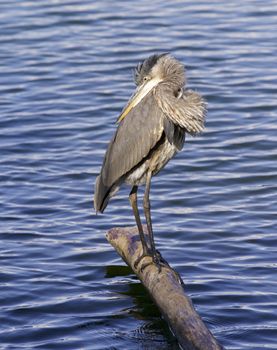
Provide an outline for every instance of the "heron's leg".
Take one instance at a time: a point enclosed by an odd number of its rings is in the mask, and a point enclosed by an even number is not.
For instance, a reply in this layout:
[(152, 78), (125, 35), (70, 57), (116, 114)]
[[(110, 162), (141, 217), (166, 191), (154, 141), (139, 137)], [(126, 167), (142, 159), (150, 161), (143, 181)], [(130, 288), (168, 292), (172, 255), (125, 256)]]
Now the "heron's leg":
[(151, 171), (149, 171), (146, 176), (146, 181), (144, 198), (143, 203), (144, 211), (147, 225), (150, 243), (152, 253), (153, 255), (156, 251), (153, 233), (152, 224), (151, 214), (150, 209), (151, 211), (150, 204), (150, 198), (149, 200), (150, 192), (151, 178), (152, 174)]
[[(161, 265), (168, 266), (168, 263), (162, 257), (160, 253), (155, 247), (154, 236), (152, 226), (150, 200), (149, 195), (150, 197), (150, 190), (152, 173), (150, 170), (147, 174), (146, 179), (146, 183), (145, 190), (144, 199), (143, 203), (146, 221), (148, 230), (152, 256), (153, 258), (153, 262), (158, 266), (159, 270), (160, 272), (161, 270)], [(142, 266), (142, 270), (143, 269), (149, 265), (149, 263), (147, 263)]]
[(151, 255), (149, 253), (149, 251), (145, 238), (141, 221), (138, 209), (137, 202), (137, 193), (138, 187), (134, 185), (129, 195), (130, 204), (131, 204), (135, 218), (139, 233), (143, 249), (143, 253), (135, 262), (134, 266), (136, 267), (143, 257)]

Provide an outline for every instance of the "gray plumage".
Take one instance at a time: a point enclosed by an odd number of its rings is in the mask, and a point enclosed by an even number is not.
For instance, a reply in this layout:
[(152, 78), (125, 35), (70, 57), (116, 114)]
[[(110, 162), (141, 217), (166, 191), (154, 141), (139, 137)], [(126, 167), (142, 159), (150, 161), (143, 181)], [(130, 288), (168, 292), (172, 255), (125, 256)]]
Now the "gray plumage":
[[(94, 202), (95, 210), (103, 212), (110, 198), (126, 178), (129, 173), (145, 159), (161, 138), (164, 132), (167, 140), (176, 147), (176, 151), (181, 150), (185, 136), (185, 132), (195, 135), (203, 130), (204, 126), (205, 104), (202, 98), (195, 92), (188, 90), (182, 91), (185, 81), (184, 66), (169, 54), (152, 55), (135, 69), (135, 81), (138, 86), (143, 82), (143, 78), (148, 75), (158, 62), (164, 66), (160, 71), (166, 79), (166, 73), (170, 78), (159, 84), (134, 107), (120, 123), (108, 147), (104, 160), (101, 172), (96, 182)], [(182, 93), (178, 99), (178, 92)]]
[(134, 109), (130, 111), (127, 117), (123, 119), (115, 133), (108, 147), (104, 160), (101, 172), (96, 181), (94, 201), (95, 209), (97, 211), (103, 212), (111, 195), (115, 194), (119, 187), (133, 169), (141, 163), (155, 146), (161, 137), (162, 132), (163, 122), (159, 108), (152, 95), (144, 97), (143, 103), (138, 104)]
[[(157, 174), (176, 153), (182, 149), (186, 133), (193, 135), (200, 133), (204, 128), (205, 114), (205, 104), (200, 95), (190, 90), (185, 90), (185, 74), (184, 65), (168, 54), (151, 56), (142, 63), (138, 65), (134, 72), (134, 79), (137, 86), (137, 90), (123, 110), (119, 119), (120, 123), (107, 149), (100, 174), (97, 178), (95, 186), (94, 205), (96, 211), (104, 212), (110, 198), (116, 193), (123, 181), (132, 186), (132, 190), (130, 194), (130, 199), (134, 212), (144, 250), (144, 256), (151, 254), (158, 260), (154, 244), (150, 212), (149, 194), (151, 177)], [(147, 224), (150, 235), (151, 251), (147, 246), (144, 236), (137, 208), (136, 197), (137, 187), (146, 183), (144, 206)]]

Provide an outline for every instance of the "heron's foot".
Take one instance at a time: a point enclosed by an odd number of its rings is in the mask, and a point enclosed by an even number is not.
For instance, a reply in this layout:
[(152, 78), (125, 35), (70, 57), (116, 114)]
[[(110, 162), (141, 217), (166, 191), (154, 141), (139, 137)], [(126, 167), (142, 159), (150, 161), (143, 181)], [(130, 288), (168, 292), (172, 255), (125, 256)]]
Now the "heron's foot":
[(134, 268), (136, 269), (138, 265), (141, 261), (143, 258), (148, 257), (152, 257), (152, 255), (150, 251), (147, 249), (149, 248), (143, 250), (143, 254), (137, 258), (135, 262), (134, 263)]
[(152, 259), (153, 259), (152, 262), (150, 262), (146, 263), (141, 266), (141, 272), (148, 266), (152, 264), (155, 264), (157, 266), (159, 274), (161, 271), (162, 267), (169, 267), (169, 265), (165, 259), (163, 258), (158, 250), (155, 250), (154, 254), (151, 255)]
[(159, 261), (164, 265), (169, 267), (169, 265), (167, 261), (162, 257), (161, 253), (157, 250), (155, 252), (158, 257)]

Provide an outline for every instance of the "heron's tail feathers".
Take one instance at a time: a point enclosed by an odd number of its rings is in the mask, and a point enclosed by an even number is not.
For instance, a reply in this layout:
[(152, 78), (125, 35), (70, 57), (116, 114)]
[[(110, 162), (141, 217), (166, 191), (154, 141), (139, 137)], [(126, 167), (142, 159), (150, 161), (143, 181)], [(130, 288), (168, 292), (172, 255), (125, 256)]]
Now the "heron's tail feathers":
[(97, 177), (95, 185), (94, 202), (94, 206), (96, 213), (99, 212), (103, 213), (108, 203), (110, 196), (109, 196), (111, 188), (104, 185), (101, 174)]

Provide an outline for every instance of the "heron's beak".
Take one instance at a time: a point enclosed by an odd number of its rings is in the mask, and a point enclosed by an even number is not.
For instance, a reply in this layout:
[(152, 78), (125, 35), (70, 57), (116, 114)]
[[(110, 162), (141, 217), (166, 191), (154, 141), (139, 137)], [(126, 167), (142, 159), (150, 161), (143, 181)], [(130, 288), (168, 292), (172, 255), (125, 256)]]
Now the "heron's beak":
[(148, 94), (160, 81), (161, 83), (161, 79), (157, 78), (153, 78), (142, 85), (136, 89), (135, 93), (132, 96), (123, 110), (121, 114), (117, 120), (117, 124), (118, 123), (123, 120), (128, 113)]

